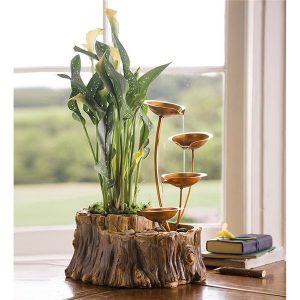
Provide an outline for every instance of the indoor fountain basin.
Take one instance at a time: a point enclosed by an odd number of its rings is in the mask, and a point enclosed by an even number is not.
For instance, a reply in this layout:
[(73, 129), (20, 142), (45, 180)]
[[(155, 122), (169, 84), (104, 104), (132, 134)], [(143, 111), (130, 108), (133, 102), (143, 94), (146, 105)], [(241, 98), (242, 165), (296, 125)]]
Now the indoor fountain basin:
[(189, 187), (200, 181), (202, 178), (207, 176), (207, 174), (205, 173), (185, 172), (181, 172), (179, 173), (170, 173), (161, 175), (162, 183), (166, 183), (170, 184), (179, 188), (182, 188)]
[(162, 117), (167, 117), (175, 115), (184, 115), (185, 109), (185, 107), (181, 105), (176, 104), (164, 101), (154, 100), (147, 100), (143, 102), (150, 108), (150, 110), (154, 113)]
[(182, 209), (178, 207), (168, 207), (166, 208), (162, 207), (154, 208), (150, 207), (138, 212), (138, 215), (140, 215), (152, 221), (156, 222), (161, 223), (168, 220), (174, 216), (175, 216), (178, 211)]
[(188, 133), (183, 133), (174, 135), (170, 137), (169, 136), (169, 140), (174, 142), (174, 143), (180, 147), (185, 150), (188, 149), (192, 150), (200, 148), (202, 146), (208, 142), (208, 140), (212, 138), (214, 136), (210, 133), (204, 132), (186, 132)]

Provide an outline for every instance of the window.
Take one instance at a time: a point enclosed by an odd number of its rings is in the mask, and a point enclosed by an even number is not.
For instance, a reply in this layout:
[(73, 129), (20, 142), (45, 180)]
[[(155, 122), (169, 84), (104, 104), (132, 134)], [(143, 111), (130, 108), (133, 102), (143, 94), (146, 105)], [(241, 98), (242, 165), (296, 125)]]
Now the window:
[[(175, 1), (93, 0), (88, 7), (79, 1), (74, 1), (71, 9), (63, 2), (42, 3), (30, 0), (19, 4), (18, 18), (26, 35), (18, 35), (18, 43), (27, 47), (15, 47), (15, 223), (15, 255), (60, 253), (70, 253), (72, 249), (73, 226), (60, 226), (74, 223), (74, 215), (76, 211), (99, 199), (99, 187), (92, 182), (91, 164), (87, 146), (83, 143), (69, 112), (63, 105), (69, 92), (65, 82), (54, 74), (69, 71), (67, 63), (72, 55), (72, 43), (81, 44), (87, 30), (102, 26), (103, 7), (113, 7), (118, 10), (121, 27), (120, 35), (132, 59), (132, 64), (142, 66), (141, 73), (151, 67), (173, 59), (172, 64), (153, 85), (148, 93), (150, 98), (164, 97), (170, 101), (179, 102), (188, 107), (183, 128), (181, 118), (170, 119), (163, 123), (160, 150), (160, 173), (183, 169), (183, 153), (167, 139), (170, 135), (181, 131), (204, 130), (214, 133), (214, 139), (197, 153), (196, 167), (212, 176), (192, 190), (191, 209), (185, 221), (203, 222), (202, 241), (213, 236), (222, 221), (227, 220), (233, 232), (270, 232), (278, 246), (284, 244), (285, 209), (284, 194), (284, 113), (285, 109), (284, 86), (284, 26), (285, 18), (284, 1)], [(150, 157), (144, 165), (144, 184), (140, 196), (143, 200), (156, 199), (151, 183), (152, 162)], [(167, 204), (177, 203), (178, 196), (172, 187), (163, 186), (163, 195)], [(35, 8), (33, 16), (22, 14), (28, 4)], [(209, 118), (214, 121), (207, 122), (205, 110), (209, 104), (212, 108)], [(78, 156), (86, 158), (78, 171)], [(190, 157), (185, 155), (185, 168), (189, 169)], [(82, 67), (87, 73), (90, 64), (87, 60)], [(52, 225), (45, 229), (39, 225)], [(189, 110), (189, 105), (197, 108)], [(155, 123), (156, 117), (150, 114)]]
[[(39, 2), (33, 0), (25, 5), (34, 5), (42, 14), (36, 14), (35, 22), (26, 22), (26, 44), (31, 45), (25, 49), (22, 57), (16, 55), (15, 70), (15, 226), (58, 225), (74, 223), (74, 215), (76, 211), (100, 199), (100, 194), (93, 168), (88, 148), (78, 131), (82, 129), (74, 122), (65, 106), (69, 91), (68, 82), (56, 77), (56, 73), (69, 70), (67, 64), (72, 56), (72, 47), (74, 42), (79, 45), (84, 42), (85, 33), (92, 28), (102, 27), (102, 7), (111, 7), (117, 10), (120, 24), (120, 38), (129, 54), (132, 66), (141, 67), (141, 73), (148, 68), (174, 60), (172, 64), (152, 85), (148, 94), (149, 99), (164, 99), (168, 101), (180, 103), (186, 106), (186, 114), (184, 120), (177, 118), (169, 119), (163, 124), (160, 151), (160, 173), (188, 170), (191, 163), (190, 153), (184, 153), (168, 140), (169, 136), (184, 131), (206, 131), (214, 133), (214, 138), (204, 147), (196, 152), (196, 169), (208, 173), (208, 180), (203, 181), (193, 188), (188, 208), (185, 215), (185, 221), (206, 223), (219, 222), (221, 217), (222, 187), (222, 153), (224, 86), (225, 78), (225, 1), (220, 0), (216, 2), (191, 0), (186, 2), (181, 1), (138, 1), (134, 0), (122, 1), (111, 0), (102, 2), (94, 0), (88, 7), (78, 2), (70, 8), (65, 6), (55, 10), (53, 3), (41, 6)], [(144, 161), (140, 196), (141, 200), (149, 200), (157, 206), (154, 183), (153, 156)], [(166, 205), (174, 206), (178, 204), (179, 192), (171, 186), (163, 186), (162, 190)], [(83, 60), (84, 71), (89, 71), (89, 60)], [(156, 116), (149, 114), (155, 126), (157, 121)], [(150, 142), (154, 143), (155, 129)], [(104, 22), (104, 27), (110, 29), (108, 24)], [(80, 22), (73, 21), (80, 18)]]

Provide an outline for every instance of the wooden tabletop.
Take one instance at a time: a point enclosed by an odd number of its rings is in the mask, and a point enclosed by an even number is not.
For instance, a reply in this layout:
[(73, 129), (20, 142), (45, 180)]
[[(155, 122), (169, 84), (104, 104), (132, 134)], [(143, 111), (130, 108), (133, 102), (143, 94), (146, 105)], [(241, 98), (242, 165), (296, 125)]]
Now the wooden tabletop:
[(198, 284), (190, 284), (172, 289), (157, 288), (153, 289), (124, 289), (101, 287), (72, 281), (64, 278), (64, 270), (69, 262), (68, 260), (39, 260), (15, 262), (15, 300), (54, 300), (69, 299), (78, 300), (113, 299), (111, 300), (141, 299), (145, 300), (152, 299), (171, 300), (184, 299), (186, 300), (195, 299), (199, 300), (204, 299), (222, 300), (245, 299), (249, 300), (254, 299), (260, 300), (281, 299), (285, 298), (286, 292), (286, 267), (284, 261), (278, 262), (258, 268), (267, 270), (267, 276), (263, 279), (235, 276), (221, 275), (212, 270), (208, 270), (208, 277), (206, 285), (202, 286)]

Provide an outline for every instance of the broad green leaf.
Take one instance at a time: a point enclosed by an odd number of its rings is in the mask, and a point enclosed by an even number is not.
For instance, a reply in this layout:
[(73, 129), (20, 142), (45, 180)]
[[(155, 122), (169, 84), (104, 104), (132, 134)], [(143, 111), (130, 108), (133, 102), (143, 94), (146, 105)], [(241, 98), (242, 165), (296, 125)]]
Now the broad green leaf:
[(117, 11), (116, 11), (112, 9), (106, 8), (104, 11), (110, 23), (111, 27), (112, 34), (118, 36), (119, 30), (119, 24), (117, 19), (116, 18)]
[(71, 85), (72, 89), (71, 98), (79, 93), (85, 94), (86, 93), (86, 89), (83, 81), (80, 75), (81, 67), (81, 60), (79, 55), (78, 53), (71, 61)]
[(109, 174), (108, 175), (108, 170), (106, 164), (101, 161), (99, 163), (94, 166), (94, 168), (97, 172), (98, 173), (107, 178), (108, 178)]
[(102, 59), (101, 58), (105, 53), (106, 51), (110, 51), (110, 46), (101, 42), (97, 41), (96, 41), (95, 45), (95, 49), (98, 57), (98, 59)]
[(140, 117), (142, 121), (142, 126), (140, 132), (139, 148), (143, 147), (144, 149), (149, 143), (149, 134), (152, 129), (153, 125), (151, 121), (146, 114), (148, 108), (144, 108), (144, 106), (142, 106), (139, 110)]
[(69, 100), (67, 103), (68, 108), (72, 111), (77, 111), (79, 110), (77, 104), (75, 100)]
[(125, 101), (125, 97), (129, 87), (128, 83), (124, 76), (116, 71), (113, 66), (105, 56), (104, 59), (104, 64), (106, 72), (109, 77), (111, 82), (112, 82), (116, 98), (118, 102), (120, 102)]
[(138, 82), (139, 86), (139, 92), (143, 94), (144, 93), (145, 95), (147, 91), (149, 86), (153, 80), (157, 78), (162, 71), (167, 67), (168, 67), (170, 63), (167, 64), (163, 65), (162, 65), (155, 68), (149, 71), (139, 78)]
[[(72, 97), (79, 93), (86, 94), (86, 88), (80, 76), (81, 75), (75, 75), (78, 74), (75, 69), (71, 78), (69, 75), (63, 74), (57, 74), (59, 77), (70, 80), (71, 82), (72, 92), (70, 97)], [(80, 64), (78, 61), (74, 63), (78, 65), (77, 66), (80, 70)]]
[(108, 146), (110, 142), (110, 137), (112, 132), (113, 126), (113, 104), (110, 104), (106, 111), (105, 115), (103, 118), (99, 123), (98, 127), (99, 139), (105, 154), (107, 155), (109, 154), (107, 150), (109, 150), (108, 147)]
[(113, 93), (110, 93), (115, 97), (116, 103), (116, 104), (121, 112), (122, 116), (121, 117), (125, 119), (130, 117), (131, 116), (133, 112), (132, 111), (128, 106), (125, 99), (126, 98), (126, 94), (129, 88), (128, 83), (124, 76), (116, 71), (113, 66), (109, 61), (106, 54), (103, 57), (103, 61), (105, 72), (109, 78), (109, 82), (111, 82), (113, 87)]
[(107, 179), (107, 180), (106, 184), (107, 188), (111, 188), (115, 186), (115, 180), (111, 179)]
[(87, 90), (87, 92), (88, 98), (93, 99), (95, 98), (96, 94), (99, 90), (102, 90), (104, 86), (103, 85), (102, 81), (98, 73), (95, 73), (92, 77), (88, 83), (86, 88)]
[(88, 31), (86, 35), (86, 42), (85, 46), (89, 52), (94, 52), (95, 42), (97, 37), (98, 37), (101, 33), (102, 35), (104, 30), (100, 28), (96, 28), (96, 29)]
[(128, 106), (126, 102), (123, 102), (121, 106), (121, 115), (123, 119), (128, 119), (132, 117), (134, 113), (132, 109)]
[[(87, 112), (91, 119), (94, 124), (97, 124), (97, 121), (92, 119), (91, 115), (92, 116), (95, 117), (93, 113), (93, 109), (90, 104), (87, 100), (84, 94), (78, 93), (78, 94), (74, 96), (67, 101), (72, 103), (70, 105), (73, 105), (72, 101), (74, 101), (79, 102), (83, 104), (83, 108), (85, 112)], [(78, 106), (76, 107), (78, 108), (73, 111), (77, 113), (79, 110)], [(85, 107), (86, 105), (88, 109), (85, 109), (84, 105)], [(69, 105), (67, 106), (71, 107)]]
[(85, 119), (80, 115), (76, 114), (78, 113), (73, 112), (72, 115), (73, 119), (84, 124), (86, 123)]
[(111, 146), (110, 156), (110, 160), (111, 160), (115, 157), (116, 153), (116, 149), (112, 147)]
[(83, 106), (83, 110), (87, 113), (91, 120), (94, 125), (98, 124), (97, 123), (97, 118), (94, 114), (88, 107), (88, 106), (84, 104)]
[(95, 98), (97, 102), (105, 112), (106, 109), (107, 107), (107, 100), (109, 93), (107, 89), (105, 88), (102, 89), (97, 92), (97, 93)]
[(98, 56), (97, 55), (93, 53), (83, 49), (77, 46), (73, 46), (75, 47), (73, 48), (75, 52), (79, 52), (88, 56), (91, 58), (96, 59), (94, 60), (98, 60)]
[[(110, 155), (111, 151), (111, 138), (113, 127), (113, 104), (110, 104), (108, 107), (104, 116), (98, 125), (98, 136), (100, 144), (101, 150), (101, 158), (100, 163), (102, 168), (106, 167), (106, 171), (109, 176), (109, 172), (108, 172), (111, 161)], [(104, 172), (103, 169), (102, 172)]]
[(134, 73), (133, 75), (134, 75), (137, 80), (139, 76), (140, 67), (138, 67)]
[(146, 95), (144, 94), (136, 93), (138, 94), (134, 94), (134, 96), (130, 98), (129, 99), (129, 94), (126, 98), (128, 104), (134, 111), (137, 108), (142, 106), (144, 102), (145, 99), (146, 101)]
[(125, 49), (119, 40), (117, 36), (113, 34), (113, 38), (115, 41), (116, 47), (118, 48), (121, 58), (123, 66), (123, 70), (124, 76), (127, 80), (129, 85), (129, 89), (126, 98), (127, 102), (131, 102), (136, 93), (138, 93), (138, 84), (137, 79), (134, 75), (130, 70), (130, 60), (128, 55)]
[(86, 95), (87, 92), (86, 87), (82, 80), (80, 79), (82, 78), (72, 78), (71, 81), (71, 86), (74, 88), (76, 88), (76, 90), (84, 95)]
[(81, 61), (80, 56), (78, 53), (71, 61), (71, 77), (74, 78), (78, 78), (79, 75), (80, 77), (81, 65)]
[(115, 42), (117, 49), (118, 47), (120, 57), (121, 57), (122, 62), (123, 66), (123, 70), (125, 78), (126, 78), (127, 74), (130, 70), (130, 60), (128, 55), (125, 49), (121, 43), (118, 38), (115, 34), (112, 35)]
[(71, 77), (69, 75), (65, 74), (57, 74), (58, 77), (59, 75), (59, 77), (71, 80)]
[(144, 125), (146, 124), (144, 122), (143, 124), (140, 131), (139, 146), (139, 148), (142, 148), (146, 146), (147, 145), (147, 141), (149, 136), (149, 131), (150, 133), (148, 126)]
[(105, 55), (104, 55), (100, 58), (99, 62), (96, 65), (96, 70), (98, 73), (105, 86), (109, 92), (109, 93), (115, 97), (117, 97), (115, 93), (114, 88), (109, 76), (108, 75), (105, 66)]
[(149, 131), (151, 131), (153, 127), (153, 124), (143, 109), (140, 109), (139, 112), (142, 120), (144, 124), (148, 127)]
[[(82, 78), (77, 78), (71, 79), (72, 91), (71, 97), (69, 100), (73, 100), (81, 102), (88, 106), (90, 110), (98, 113), (100, 119), (104, 112), (102, 108), (101, 108), (94, 98), (95, 98), (95, 94), (93, 94), (97, 92), (97, 87), (99, 88), (98, 89), (102, 87), (102, 83), (100, 78), (98, 74), (94, 74), (87, 87), (86, 88), (84, 84), (81, 79)], [(77, 92), (77, 94), (73, 96), (73, 92)]]
[(99, 116), (100, 117), (104, 115), (104, 111), (100, 104), (97, 100), (99, 100), (97, 96), (97, 94), (99, 90), (103, 89), (103, 83), (98, 73), (95, 73), (90, 80), (86, 88), (87, 92), (87, 100), (90, 105), (93, 109), (95, 112), (96, 110)]
[(143, 159), (146, 159), (148, 156), (150, 152), (150, 147), (146, 147), (145, 146), (144, 151)]

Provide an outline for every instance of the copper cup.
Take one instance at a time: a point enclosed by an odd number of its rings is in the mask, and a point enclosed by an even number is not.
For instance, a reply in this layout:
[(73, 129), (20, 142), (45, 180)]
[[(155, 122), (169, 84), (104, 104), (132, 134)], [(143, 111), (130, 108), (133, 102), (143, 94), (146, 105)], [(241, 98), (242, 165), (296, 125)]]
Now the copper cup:
[(161, 175), (162, 183), (167, 183), (177, 187), (181, 189), (184, 188), (189, 187), (200, 181), (202, 178), (207, 176), (207, 174), (205, 173), (185, 172), (181, 172), (179, 173), (170, 173)]
[(150, 207), (138, 212), (138, 215), (144, 216), (146, 218), (152, 221), (157, 222), (160, 224), (168, 220), (174, 216), (176, 215), (176, 213), (181, 209), (177, 207), (171, 207), (165, 208), (161, 207), (157, 208), (152, 208)]
[(183, 149), (185, 150), (188, 149), (192, 150), (200, 148), (202, 146), (208, 142), (208, 140), (212, 138), (214, 136), (210, 133), (204, 132), (186, 132), (188, 133), (183, 133), (174, 135), (168, 138), (171, 142), (172, 141)]
[(180, 105), (164, 101), (154, 100), (147, 100), (143, 102), (149, 107), (151, 111), (157, 115), (166, 118), (164, 117), (168, 117), (176, 115), (184, 115), (185, 109), (185, 107)]

